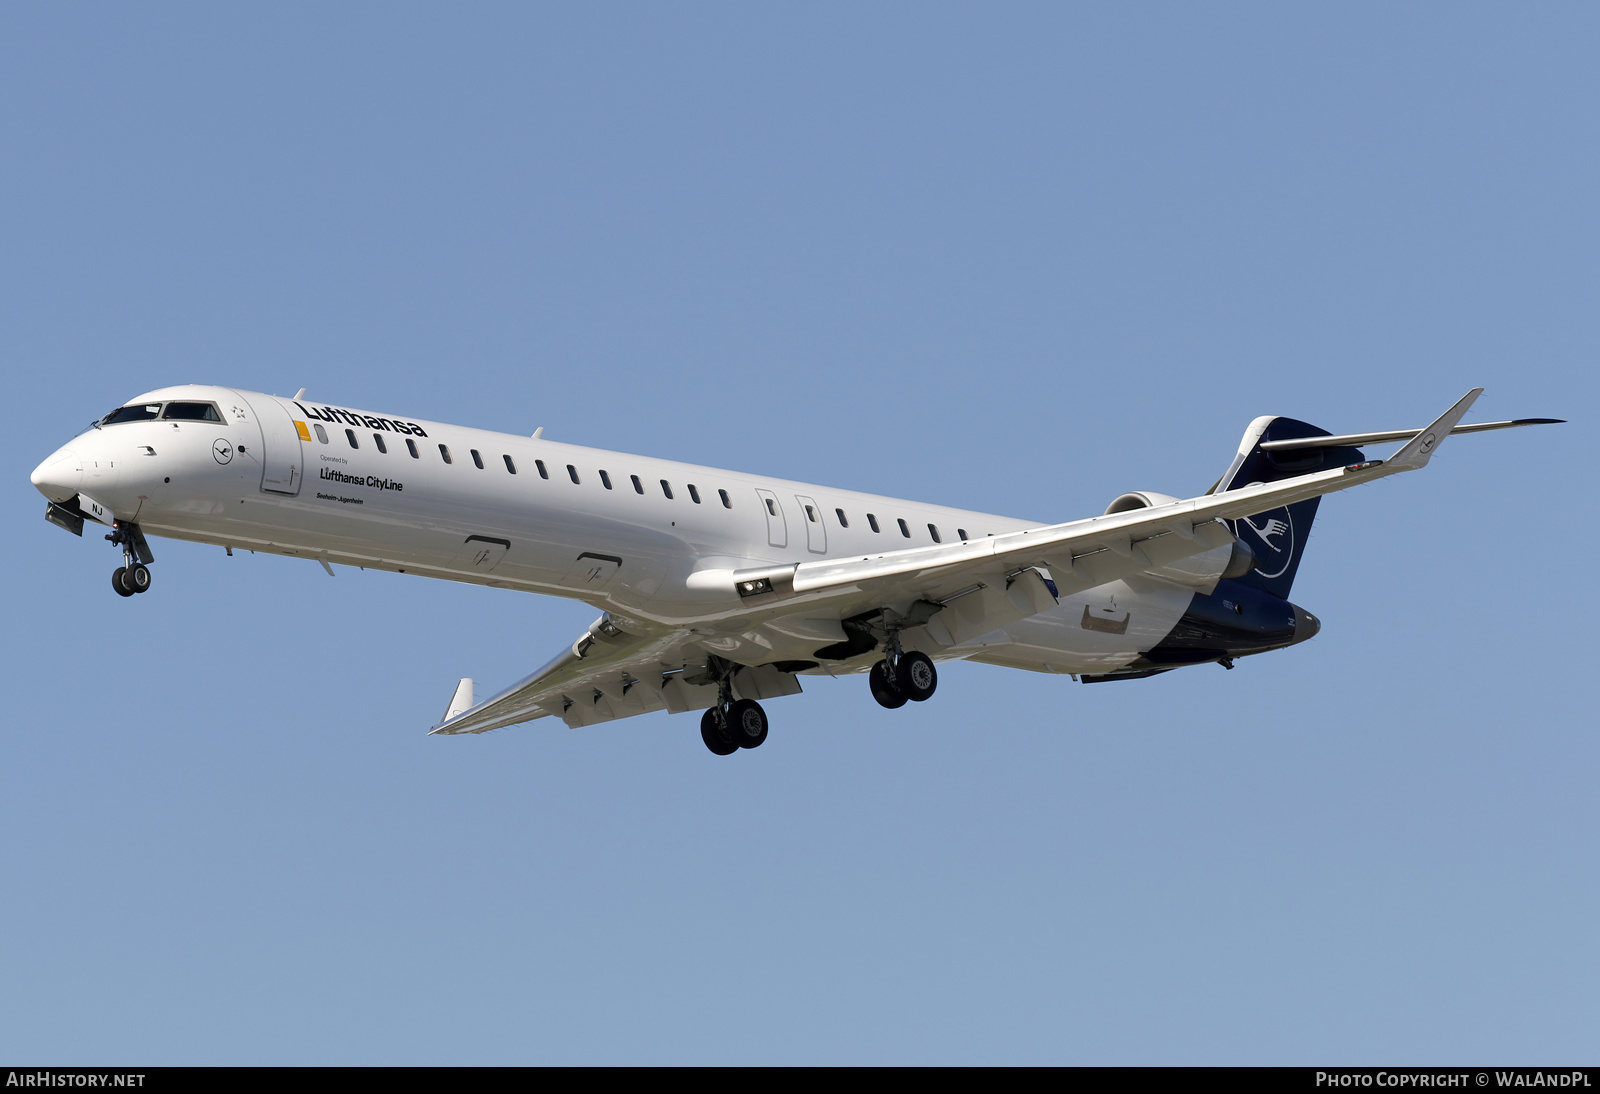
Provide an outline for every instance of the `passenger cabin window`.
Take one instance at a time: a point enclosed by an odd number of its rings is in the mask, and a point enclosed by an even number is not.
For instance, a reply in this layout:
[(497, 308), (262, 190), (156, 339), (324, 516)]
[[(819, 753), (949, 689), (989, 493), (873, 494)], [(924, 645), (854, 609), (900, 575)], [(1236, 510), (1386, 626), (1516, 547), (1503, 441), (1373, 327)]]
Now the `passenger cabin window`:
[(931, 538), (935, 544), (942, 542), (938, 529), (934, 524), (930, 523), (927, 525)]
[(329, 443), (328, 435), (323, 425), (319, 423), (314, 423), (313, 428), (319, 442), (323, 444)]
[(645, 493), (644, 488), (640, 479), (637, 475), (631, 475), (630, 478), (633, 486), (637, 494), (642, 495)]
[(731, 509), (732, 507), (730, 498), (726, 490), (719, 488), (718, 493), (722, 503), (726, 509)]
[(803, 506), (806, 515), (809, 522), (818, 523), (818, 516), (813, 506), (808, 504)]
[(868, 513), (867, 518), (871, 530), (875, 533), (880, 533), (880, 528), (877, 519), (874, 514)]
[(512, 458), (509, 454), (503, 454), (503, 459), (508, 473), (515, 475), (517, 471)]
[(535, 463), (537, 471), (541, 479), (549, 480), (549, 475), (547, 469), (543, 461), (536, 459)]
[(848, 528), (849, 526), (848, 520), (844, 511), (840, 508), (836, 508), (836, 515), (841, 528)]
[(470, 453), (474, 463), (478, 469), (486, 469), (483, 460), (479, 451), (471, 448)]
[(130, 422), (154, 420), (160, 416), (161, 403), (151, 403), (126, 406), (112, 412), (101, 421), (101, 425), (119, 424)]
[(376, 446), (380, 453), (387, 454), (387, 449), (386, 444), (381, 434), (374, 433), (373, 438)]
[(580, 483), (579, 475), (574, 465), (569, 464), (566, 468), (572, 483), (576, 485)]
[(438, 447), (443, 460), (447, 464), (454, 463), (447, 445), (440, 443)]
[(673, 495), (670, 483), (664, 479), (659, 481), (665, 497), (669, 500), (673, 500)]
[(405, 443), (412, 458), (421, 458), (414, 440), (407, 438)]
[(599, 474), (603, 487), (608, 490), (613, 489), (613, 485), (607, 470), (600, 470)]
[(897, 522), (902, 534), (906, 538), (910, 538), (910, 534), (908, 526), (906, 522), (903, 518), (897, 518)]
[(701, 499), (696, 487), (694, 484), (688, 484), (687, 489), (692, 501), (696, 504), (701, 504)]
[(764, 499), (766, 507), (770, 515), (776, 517), (778, 514), (775, 503), (772, 499), (768, 498)]
[(349, 444), (352, 449), (358, 449), (359, 445), (353, 429), (346, 429), (345, 434)]
[(967, 530), (963, 528), (957, 528), (959, 538), (964, 542), (968, 541), (969, 537)]
[(221, 423), (223, 419), (213, 404), (194, 402), (170, 402), (161, 417), (166, 420), (206, 421)]

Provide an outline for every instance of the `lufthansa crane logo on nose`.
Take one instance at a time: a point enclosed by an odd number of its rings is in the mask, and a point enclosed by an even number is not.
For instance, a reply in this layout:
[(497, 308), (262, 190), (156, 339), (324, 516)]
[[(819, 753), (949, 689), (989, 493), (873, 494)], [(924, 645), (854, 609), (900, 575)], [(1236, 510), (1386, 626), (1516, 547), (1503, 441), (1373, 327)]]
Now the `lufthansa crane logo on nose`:
[(213, 454), (216, 461), (220, 464), (229, 464), (233, 455), (233, 448), (229, 442), (219, 438), (213, 443)]
[(1249, 533), (1249, 544), (1261, 563), (1255, 570), (1265, 578), (1275, 578), (1286, 571), (1294, 555), (1294, 529), (1291, 514), (1286, 506), (1266, 513), (1240, 519), (1237, 523), (1238, 532)]

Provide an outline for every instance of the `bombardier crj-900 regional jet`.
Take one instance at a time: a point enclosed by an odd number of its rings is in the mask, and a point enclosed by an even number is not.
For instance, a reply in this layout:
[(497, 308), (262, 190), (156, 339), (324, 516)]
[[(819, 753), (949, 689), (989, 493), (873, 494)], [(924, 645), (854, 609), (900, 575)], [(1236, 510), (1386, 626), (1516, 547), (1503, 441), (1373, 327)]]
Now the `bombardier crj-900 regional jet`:
[[(760, 701), (799, 693), (801, 676), (866, 673), (871, 696), (890, 709), (934, 695), (937, 661), (960, 659), (1100, 681), (1129, 680), (1286, 647), (1316, 635), (1319, 620), (1287, 599), (1321, 495), (1425, 466), (1446, 435), (1551, 421), (1543, 418), (1460, 426), (1478, 388), (1422, 429), (1337, 435), (1289, 417), (1259, 417), (1249, 425), (1231, 464), (1209, 493), (1186, 500), (1146, 491), (1117, 496), (1102, 516), (1051, 525), (558, 443), (361, 411), (208, 385), (152, 390), (114, 410), (38, 466), (31, 480), (49, 500), (46, 518), (81, 537), (86, 519), (106, 525), (124, 557), (111, 582), (122, 597), (150, 589), (151, 535), (282, 554), (349, 565), (582, 599), (603, 611), (587, 631), (543, 668), (486, 701), (475, 703), (471, 679), (461, 680), (433, 733), (479, 733), (549, 715), (577, 727), (652, 711), (701, 712), (702, 741), (719, 756), (763, 744), (769, 725)], [(1404, 442), (1386, 461), (1366, 458), (1362, 446)]]

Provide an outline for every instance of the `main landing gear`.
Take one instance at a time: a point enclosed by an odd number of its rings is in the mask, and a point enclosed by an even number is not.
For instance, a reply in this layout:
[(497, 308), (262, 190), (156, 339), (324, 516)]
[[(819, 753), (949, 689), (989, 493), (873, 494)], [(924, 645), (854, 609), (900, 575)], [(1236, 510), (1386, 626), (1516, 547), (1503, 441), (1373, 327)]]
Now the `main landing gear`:
[(768, 737), (769, 723), (763, 708), (753, 700), (745, 699), (734, 700), (732, 696), (732, 666), (728, 666), (718, 675), (719, 702), (704, 712), (701, 722), (702, 739), (708, 749), (716, 755), (730, 755), (742, 748), (755, 748), (760, 746)]
[(937, 674), (932, 660), (919, 651), (902, 652), (898, 632), (893, 632), (886, 644), (884, 660), (873, 665), (868, 674), (869, 688), (875, 700), (882, 706), (889, 709), (899, 708), (909, 701), (923, 702), (933, 695), (937, 686)]
[(105, 538), (113, 544), (122, 548), (124, 563), (113, 572), (111, 580), (113, 589), (119, 596), (127, 597), (148, 591), (151, 584), (151, 574), (146, 564), (153, 562), (153, 556), (137, 524), (118, 522)]

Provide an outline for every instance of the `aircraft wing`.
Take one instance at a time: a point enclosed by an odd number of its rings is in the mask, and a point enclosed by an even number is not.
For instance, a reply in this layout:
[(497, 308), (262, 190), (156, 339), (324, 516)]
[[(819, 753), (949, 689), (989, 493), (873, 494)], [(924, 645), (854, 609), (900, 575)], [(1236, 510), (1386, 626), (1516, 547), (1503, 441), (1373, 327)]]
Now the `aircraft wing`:
[(924, 599), (955, 590), (964, 580), (1046, 566), (1058, 588), (1077, 591), (1182, 559), (1230, 542), (1233, 536), (1220, 520), (1247, 517), (1423, 466), (1483, 390), (1475, 387), (1434, 422), (1416, 433), (1393, 457), (1165, 504), (961, 543), (866, 556), (733, 571), (702, 571), (691, 579), (696, 586), (709, 589), (727, 582), (750, 607), (819, 600), (894, 584)]
[[(671, 660), (689, 642), (679, 633), (623, 641), (591, 654), (588, 631), (572, 647), (529, 676), (482, 703), (471, 704), (471, 680), (463, 680), (446, 714), (430, 732), (437, 734), (479, 733), (546, 716), (557, 716), (575, 726), (669, 707), (661, 659)], [(463, 688), (467, 690), (467, 703), (461, 702)]]
[[(937, 625), (953, 643), (1046, 609), (1058, 596), (1163, 566), (1233, 543), (1233, 534), (1222, 521), (1243, 518), (1424, 466), (1482, 391), (1474, 388), (1431, 425), (1415, 432), (1395, 456), (1171, 503), (959, 543), (864, 556), (740, 570), (699, 571), (688, 580), (692, 589), (737, 595), (737, 602), (708, 622), (724, 634), (809, 615), (842, 620), (866, 608), (897, 604), (915, 614), (920, 601), (924, 624), (948, 604), (958, 609)], [(661, 709), (677, 712), (708, 708), (717, 702), (718, 688), (708, 672), (705, 638), (683, 629), (637, 637), (616, 629), (603, 617), (567, 650), (535, 673), (488, 700), (474, 705), (470, 680), (463, 680), (433, 734), (479, 733), (546, 716), (558, 716), (570, 726), (582, 726)], [(741, 698), (766, 699), (800, 691), (795, 673), (763, 665), (739, 667), (732, 681)]]
[[(678, 713), (712, 707), (718, 699), (718, 688), (706, 673), (706, 653), (695, 635), (680, 631), (645, 637), (628, 636), (607, 626), (604, 615), (573, 646), (533, 674), (480, 704), (471, 703), (472, 681), (463, 680), (439, 724), (430, 731), (439, 734), (479, 733), (547, 716), (556, 716), (573, 728), (660, 710)], [(794, 675), (769, 666), (739, 667), (731, 682), (739, 698), (766, 699), (801, 692)]]

